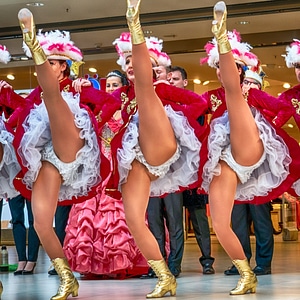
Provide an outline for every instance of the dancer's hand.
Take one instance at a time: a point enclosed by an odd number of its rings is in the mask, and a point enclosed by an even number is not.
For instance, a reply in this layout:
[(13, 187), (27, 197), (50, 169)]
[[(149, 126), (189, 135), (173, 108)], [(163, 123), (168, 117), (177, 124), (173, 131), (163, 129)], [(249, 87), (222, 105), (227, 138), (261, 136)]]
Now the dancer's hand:
[(79, 93), (83, 92), (82, 91), (82, 88), (83, 86), (88, 87), (86, 86), (91, 86), (91, 82), (89, 80), (82, 78), (77, 78), (79, 79), (75, 79), (72, 83), (72, 85), (75, 91)]
[(226, 24), (227, 16), (227, 11), (225, 2), (221, 1), (220, 1), (215, 4), (213, 14), (214, 12), (214, 20), (212, 23), (212, 31), (214, 35), (217, 40), (219, 48), (219, 53), (222, 54), (229, 52), (231, 49), (229, 41), (228, 41)]
[(0, 90), (1, 92), (2, 88), (7, 88), (12, 89), (12, 86), (5, 81), (3, 80), (1, 80), (0, 83)]

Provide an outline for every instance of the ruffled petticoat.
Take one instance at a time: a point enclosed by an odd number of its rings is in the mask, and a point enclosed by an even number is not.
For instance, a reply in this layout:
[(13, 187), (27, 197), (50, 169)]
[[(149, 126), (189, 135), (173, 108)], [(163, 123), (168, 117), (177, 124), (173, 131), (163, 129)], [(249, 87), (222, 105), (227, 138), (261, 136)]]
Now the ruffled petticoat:
[(12, 144), (14, 137), (12, 133), (8, 132), (1, 117), (0, 120), (0, 142), (3, 148), (3, 157), (0, 163), (0, 198), (12, 198), (20, 194), (14, 189), (13, 181), (15, 177), (21, 169), (16, 157), (15, 150)]
[[(289, 166), (291, 162), (291, 159), (288, 148), (282, 138), (276, 134), (275, 130), (263, 116), (256, 109), (252, 108), (252, 112), (259, 130), (261, 139), (263, 143), (265, 152), (265, 158), (259, 166), (255, 169), (254, 169), (249, 178), (245, 183), (238, 183), (235, 199), (242, 201), (247, 201), (251, 200), (256, 196), (265, 196), (274, 188), (278, 187), (287, 177), (289, 173)], [(220, 175), (220, 168), (219, 161), (224, 149), (230, 146), (230, 140), (229, 135), (230, 133), (227, 110), (221, 117), (214, 119), (211, 123), (211, 132), (208, 139), (208, 159), (204, 166), (202, 178), (203, 179), (202, 188), (208, 193), (210, 183), (213, 177)]]
[[(178, 191), (182, 187), (187, 187), (198, 180), (198, 172), (200, 161), (199, 151), (201, 146), (199, 139), (197, 138), (193, 129), (189, 124), (183, 113), (174, 111), (171, 106), (167, 105), (165, 109), (173, 128), (176, 139), (181, 151), (179, 158), (169, 166), (170, 167), (165, 176), (160, 177), (156, 180), (151, 182), (151, 187), (150, 196), (153, 197), (162, 195), (168, 193), (172, 193)], [(138, 114), (136, 113), (133, 117), (127, 128), (122, 140), (122, 148), (119, 148), (117, 153), (118, 169), (120, 178), (119, 183), (119, 190), (121, 184), (125, 183), (130, 169), (132, 161), (136, 158), (136, 148), (138, 148)]]
[[(90, 189), (100, 183), (100, 152), (97, 137), (95, 132), (89, 115), (87, 111), (79, 106), (79, 95), (72, 96), (74, 94), (62, 92), (62, 95), (74, 115), (74, 121), (77, 127), (81, 129), (80, 133), (80, 137), (85, 140), (85, 145), (77, 152), (75, 162), (68, 164), (76, 167), (69, 170), (67, 181), (62, 183), (59, 194), (59, 201), (87, 195)], [(34, 107), (23, 123), (24, 133), (18, 149), (18, 153), (22, 161), (22, 163), (28, 170), (24, 176), (23, 180), (29, 190), (32, 188), (32, 184), (36, 179), (42, 164), (41, 163), (42, 156), (45, 149), (49, 149), (49, 144), (52, 148), (49, 119), (47, 111), (44, 102), (39, 105)]]

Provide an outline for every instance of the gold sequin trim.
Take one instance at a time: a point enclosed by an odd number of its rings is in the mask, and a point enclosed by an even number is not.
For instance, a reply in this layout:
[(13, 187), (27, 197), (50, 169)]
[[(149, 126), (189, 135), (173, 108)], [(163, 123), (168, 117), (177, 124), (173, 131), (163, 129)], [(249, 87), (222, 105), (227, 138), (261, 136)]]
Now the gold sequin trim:
[(300, 115), (300, 103), (298, 99), (294, 98), (290, 100), (292, 101), (291, 102), (293, 106), (294, 107), (297, 114)]
[(217, 110), (218, 107), (222, 104), (222, 100), (218, 99), (217, 96), (213, 95), (211, 95), (210, 100), (212, 104), (212, 110), (213, 112)]

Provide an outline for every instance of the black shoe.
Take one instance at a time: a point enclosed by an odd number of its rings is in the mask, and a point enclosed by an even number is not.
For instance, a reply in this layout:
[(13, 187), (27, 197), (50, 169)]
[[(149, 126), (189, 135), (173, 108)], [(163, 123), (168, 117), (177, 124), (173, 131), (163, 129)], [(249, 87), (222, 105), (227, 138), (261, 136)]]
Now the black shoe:
[(50, 275), (57, 275), (57, 273), (55, 269), (54, 268), (48, 271), (49, 276)]
[(239, 275), (239, 273), (237, 269), (233, 264), (229, 269), (225, 270), (224, 273), (226, 275)]
[(203, 274), (205, 275), (214, 274), (215, 272), (215, 271), (212, 265), (208, 263), (207, 262), (204, 266), (203, 264)]
[(22, 275), (29, 275), (33, 274), (34, 270), (36, 266), (36, 263), (34, 263), (32, 269), (30, 270), (25, 270), (25, 268), (22, 272)]
[(14, 273), (14, 275), (22, 275), (23, 271), (24, 270), (16, 270)]
[(271, 274), (271, 267), (256, 266), (253, 270), (254, 273), (258, 276), (262, 275), (266, 275)]
[(152, 269), (149, 269), (149, 270), (147, 274), (143, 274), (140, 278), (141, 279), (148, 279), (157, 278), (156, 274), (155, 273)]

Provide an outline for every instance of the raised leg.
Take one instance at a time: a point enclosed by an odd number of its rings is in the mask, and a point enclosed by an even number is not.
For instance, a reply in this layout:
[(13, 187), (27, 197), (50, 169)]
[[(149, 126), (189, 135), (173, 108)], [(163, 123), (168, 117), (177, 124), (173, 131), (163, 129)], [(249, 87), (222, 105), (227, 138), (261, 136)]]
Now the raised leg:
[(60, 92), (58, 80), (49, 63), (46, 56), (37, 39), (35, 31), (35, 27), (32, 14), (28, 9), (20, 9), (18, 16), (23, 35), (23, 38), (30, 50), (34, 61), (36, 65), (36, 69), (38, 81), (43, 91), (43, 97), (49, 116), (53, 147), (56, 154), (63, 162), (70, 162), (75, 160), (76, 154), (83, 146), (84, 142), (79, 136), (79, 129), (75, 126), (74, 117), (67, 104), (63, 99)]
[(232, 154), (237, 163), (246, 166), (254, 165), (261, 157), (264, 151), (262, 142), (259, 136), (259, 132), (251, 111), (247, 103), (243, 97), (240, 85), (240, 79), (227, 36), (226, 23), (227, 12), (225, 3), (221, 1), (214, 6), (214, 18), (212, 30), (218, 42), (219, 52), (219, 64), (222, 81), (225, 90), (226, 102), (229, 116), (230, 130), (230, 138)]
[(129, 29), (131, 33), (132, 44), (132, 62), (135, 79), (135, 90), (136, 100), (138, 104), (139, 118), (139, 140), (141, 149), (148, 163), (155, 166), (160, 165), (166, 161), (175, 153), (177, 145), (172, 127), (161, 102), (155, 92), (153, 85), (153, 72), (148, 50), (144, 38), (139, 19), (139, 9), (141, 0), (127, 0), (128, 9), (126, 15)]

